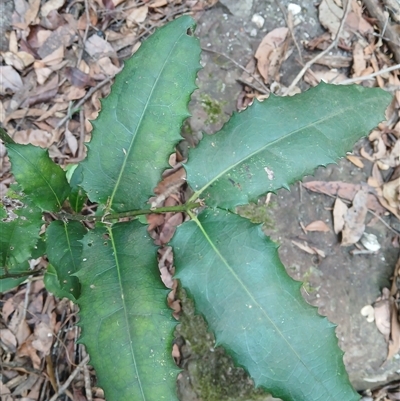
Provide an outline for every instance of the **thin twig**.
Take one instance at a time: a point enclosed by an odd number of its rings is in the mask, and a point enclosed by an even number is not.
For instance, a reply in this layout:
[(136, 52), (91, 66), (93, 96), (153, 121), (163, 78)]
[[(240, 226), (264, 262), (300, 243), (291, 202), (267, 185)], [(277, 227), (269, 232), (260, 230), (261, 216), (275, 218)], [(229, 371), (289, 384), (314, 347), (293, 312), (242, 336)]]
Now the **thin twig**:
[(336, 47), (340, 38), (347, 16), (350, 11), (351, 7), (351, 0), (347, 0), (346, 6), (343, 15), (342, 19), (334, 40), (327, 48), (316, 56), (311, 60), (307, 62), (300, 72), (298, 74), (289, 87), (285, 90), (284, 96), (288, 95), (293, 89), (303, 76), (310, 67), (318, 60), (328, 53), (335, 47)]
[(367, 9), (369, 14), (374, 17), (378, 20), (378, 25), (381, 30), (381, 35), (385, 34), (385, 39), (389, 48), (393, 53), (394, 58), (397, 63), (400, 63), (400, 49), (399, 36), (394, 27), (395, 23), (393, 26), (391, 24), (387, 24), (387, 18), (381, 9), (379, 4), (377, 0), (364, 0), (363, 3)]
[(70, 385), (73, 380), (83, 367), (85, 365), (86, 365), (89, 360), (89, 355), (87, 355), (79, 364), (76, 368), (71, 374), (63, 385), (58, 389), (57, 393), (53, 395), (51, 399), (48, 401), (56, 401), (58, 397), (64, 393)]
[(396, 65), (392, 66), (378, 71), (368, 75), (364, 76), (347, 79), (343, 81), (339, 82), (339, 84), (345, 85), (357, 82), (371, 79), (377, 76), (379, 76), (392, 71), (399, 70), (400, 70), (400, 63)]
[(269, 91), (267, 92), (263, 89), (258, 86), (255, 85), (246, 81), (246, 80), (239, 78), (237, 78), (236, 81), (243, 85), (247, 86), (252, 89), (255, 90), (264, 95), (267, 95), (271, 92)]
[(77, 60), (76, 67), (79, 68), (79, 65), (82, 59), (85, 45), (87, 38), (90, 26), (90, 16), (89, 9), (88, 0), (84, 0), (85, 8), (86, 21), (86, 25), (84, 35), (82, 39), (82, 47)]
[(87, 400), (87, 401), (91, 401), (93, 400), (91, 386), (90, 375), (89, 370), (87, 365), (84, 365), (83, 368), (84, 377), (85, 393)]
[(254, 79), (261, 87), (265, 92), (266, 94), (270, 93), (270, 90), (266, 87), (264, 83), (257, 78), (257, 77), (244, 67), (233, 59), (225, 54), (211, 49), (205, 48), (200, 48), (204, 51), (216, 54), (221, 56), (232, 62), (235, 65)]
[[(72, 107), (71, 106), (72, 112), (67, 114), (64, 118), (59, 121), (55, 128), (59, 128), (63, 125), (71, 118), (71, 114), (78, 109), (93, 95), (93, 93), (100, 89), (112, 80), (115, 76), (109, 76), (94, 87), (91, 88), (82, 99), (80, 99), (78, 103)], [(122, 69), (122, 68), (117, 72), (118, 74)]]
[(301, 64), (303, 64), (303, 59), (300, 47), (295, 37), (294, 32), (292, 28), (291, 24), (289, 24), (289, 21), (286, 14), (285, 10), (281, 4), (279, 0), (275, 0), (276, 5), (277, 4), (281, 11), (285, 20), (287, 26), (290, 32), (294, 43), (298, 52)]
[[(400, 233), (394, 229), (387, 223), (385, 222), (383, 218), (380, 217), (380, 216), (370, 209), (367, 209), (367, 211), (380, 220), (388, 229), (394, 233), (394, 234), (399, 235)], [(337, 196), (326, 193), (323, 193), (323, 194), (335, 199), (337, 199)], [(343, 198), (340, 198), (344, 203), (351, 204), (351, 201), (348, 200)]]

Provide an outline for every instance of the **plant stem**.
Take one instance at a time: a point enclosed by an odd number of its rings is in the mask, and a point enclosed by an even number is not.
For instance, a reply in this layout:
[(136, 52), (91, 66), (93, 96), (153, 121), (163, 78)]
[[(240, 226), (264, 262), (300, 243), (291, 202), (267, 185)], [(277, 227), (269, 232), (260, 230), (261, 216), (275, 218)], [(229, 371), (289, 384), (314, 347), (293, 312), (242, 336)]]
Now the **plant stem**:
[(6, 144), (15, 143), (15, 142), (7, 133), (1, 126), (0, 129), (0, 139)]
[(129, 217), (134, 217), (142, 215), (173, 212), (187, 212), (191, 210), (203, 206), (199, 203), (193, 202), (182, 205), (165, 207), (150, 209), (146, 209), (136, 210), (118, 213), (108, 214), (101, 216), (74, 215), (67, 213), (56, 213), (55, 215), (60, 219), (64, 219), (78, 221), (88, 221), (92, 222), (101, 221), (109, 221)]
[(16, 278), (14, 279), (30, 276), (32, 276), (43, 273), (43, 270), (39, 270), (35, 271), (28, 271), (16, 273), (7, 273), (3, 275), (0, 275), (0, 280), (10, 278)]

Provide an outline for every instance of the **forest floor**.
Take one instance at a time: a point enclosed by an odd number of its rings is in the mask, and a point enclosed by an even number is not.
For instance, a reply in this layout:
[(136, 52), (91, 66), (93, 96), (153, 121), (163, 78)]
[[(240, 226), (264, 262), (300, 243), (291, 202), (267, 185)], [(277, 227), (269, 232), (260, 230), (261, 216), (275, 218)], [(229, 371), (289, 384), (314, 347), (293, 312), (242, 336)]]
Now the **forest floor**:
[[(199, 89), (193, 94), (190, 118), (182, 131), (186, 142), (193, 146), (203, 134), (215, 133), (234, 111), (243, 110), (256, 98), (262, 100), (273, 94), (283, 96), (302, 92), (322, 80), (333, 83), (353, 83), (370, 87), (378, 86), (394, 95), (384, 121), (336, 165), (318, 169), (315, 175), (292, 187), (264, 197), (258, 203), (242, 208), (241, 214), (263, 224), (265, 232), (281, 244), (280, 256), (290, 276), (302, 281), (305, 298), (338, 326), (337, 333), (351, 381), (366, 401), (400, 400), (400, 332), (399, 309), (400, 287), (400, 8), (397, 2), (323, 0), (317, 4), (307, 0), (240, 1), (220, 0), (49, 0), (8, 0), (0, 4), (0, 122), (17, 143), (29, 143), (49, 149), (50, 157), (63, 166), (83, 160), (86, 154), (85, 142), (90, 142), (92, 121), (100, 110), (100, 98), (108, 96), (114, 76), (122, 69), (123, 63), (155, 29), (180, 15), (191, 14), (198, 23), (196, 33), (204, 50), (198, 80)], [(104, 400), (102, 389), (97, 387), (94, 369), (88, 366), (85, 348), (76, 343), (79, 335), (77, 307), (65, 299), (57, 299), (44, 288), (42, 276), (36, 276), (3, 293), (1, 300), (0, 343), (2, 385), (1, 400)], [(209, 399), (190, 372), (193, 364), (210, 363), (210, 356), (199, 355), (184, 343), (190, 330), (178, 330), (175, 357), (183, 369), (178, 382), (181, 401)], [(5, 147), (0, 143), (0, 196), (4, 196), (13, 180)], [(153, 229), (152, 235), (165, 244), (173, 233), (174, 223), (166, 219)], [(160, 255), (165, 276), (171, 273), (173, 261), (166, 253)], [(33, 270), (44, 270), (48, 262), (43, 256), (31, 262)], [(203, 342), (212, 348), (213, 340), (201, 323), (195, 330), (205, 332)], [(174, 165), (172, 181), (184, 170)], [(249, 383), (245, 377), (232, 375), (231, 379)], [(215, 369), (216, 378), (224, 373)]]

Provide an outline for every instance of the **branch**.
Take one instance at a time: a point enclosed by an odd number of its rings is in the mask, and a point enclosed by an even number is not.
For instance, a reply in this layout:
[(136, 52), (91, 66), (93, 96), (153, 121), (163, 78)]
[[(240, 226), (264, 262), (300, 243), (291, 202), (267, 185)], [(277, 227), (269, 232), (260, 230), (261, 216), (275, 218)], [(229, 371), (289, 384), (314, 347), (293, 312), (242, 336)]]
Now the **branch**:
[(194, 209), (198, 208), (202, 206), (200, 203), (196, 203), (192, 203), (184, 204), (184, 205), (155, 208), (136, 210), (124, 212), (102, 215), (104, 216), (80, 215), (75, 215), (67, 213), (56, 213), (54, 214), (58, 219), (63, 220), (63, 219), (76, 221), (99, 222), (109, 221), (124, 218), (130, 218), (142, 215), (153, 214), (158, 214), (172, 212), (187, 212)]
[(347, 16), (350, 11), (351, 7), (351, 0), (347, 0), (347, 1), (343, 16), (339, 27), (334, 40), (327, 48), (305, 64), (305, 65), (302, 69), (298, 74), (289, 87), (285, 90), (284, 96), (287, 96), (292, 90), (300, 80), (309, 68), (318, 60), (328, 53), (335, 47), (336, 47), (340, 38)]

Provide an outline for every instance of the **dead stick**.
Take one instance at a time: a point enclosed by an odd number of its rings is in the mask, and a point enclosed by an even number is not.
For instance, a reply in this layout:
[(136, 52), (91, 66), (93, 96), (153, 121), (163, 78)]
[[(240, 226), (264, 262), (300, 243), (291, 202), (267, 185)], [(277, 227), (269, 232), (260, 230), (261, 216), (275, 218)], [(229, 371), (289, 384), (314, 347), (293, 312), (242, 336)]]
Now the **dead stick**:
[(393, 71), (400, 70), (400, 63), (396, 65), (392, 66), (378, 71), (374, 73), (364, 76), (357, 77), (349, 79), (347, 79), (341, 82), (339, 82), (339, 84), (343, 84), (345, 85), (361, 81), (367, 80), (386, 73), (389, 72)]
[[(104, 86), (112, 80), (115, 76), (109, 76), (94, 87), (92, 87), (80, 101), (75, 105), (73, 105), (73, 109), (75, 110), (82, 106), (92, 95), (95, 92)], [(71, 118), (71, 116), (69, 112), (62, 120), (60, 120), (56, 127), (57, 128), (61, 127), (67, 121)], [(122, 69), (122, 68), (117, 72), (118, 74)]]
[(387, 23), (387, 18), (381, 10), (377, 0), (363, 0), (363, 4), (364, 3), (370, 15), (377, 18), (379, 26), (382, 32), (385, 36), (384, 40), (386, 40), (389, 47), (393, 53), (394, 58), (397, 63), (400, 63), (400, 41), (399, 36), (394, 30), (390, 23)]
[(63, 385), (58, 389), (57, 393), (52, 396), (52, 398), (48, 401), (56, 401), (59, 396), (65, 392), (73, 380), (83, 367), (85, 365), (86, 365), (89, 360), (89, 355), (87, 355), (79, 364), (76, 368), (71, 374)]
[(307, 62), (300, 72), (298, 74), (289, 87), (285, 90), (284, 96), (288, 95), (293, 89), (303, 76), (310, 67), (318, 60), (328, 53), (335, 47), (336, 47), (338, 42), (346, 20), (348, 14), (351, 8), (351, 0), (347, 0), (347, 1), (343, 16), (339, 27), (334, 40), (327, 48), (316, 56), (311, 60)]

